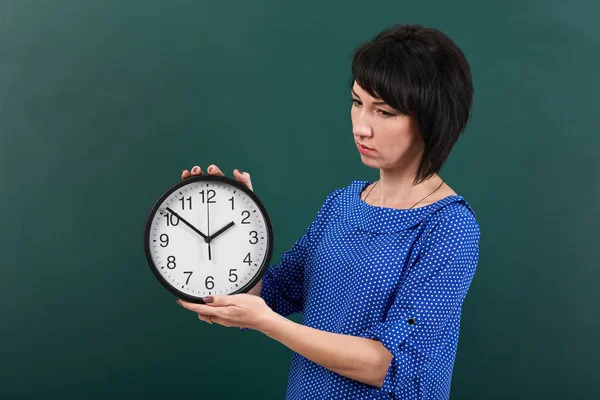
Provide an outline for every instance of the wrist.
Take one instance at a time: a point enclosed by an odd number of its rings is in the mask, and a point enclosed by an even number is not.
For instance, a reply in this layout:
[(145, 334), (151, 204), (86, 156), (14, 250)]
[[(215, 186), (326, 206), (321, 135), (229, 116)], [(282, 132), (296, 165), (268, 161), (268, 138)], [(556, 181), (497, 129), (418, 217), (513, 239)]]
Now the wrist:
[(271, 310), (270, 312), (266, 314), (260, 329), (259, 330), (268, 337), (273, 338), (281, 328), (283, 324), (289, 321), (288, 319), (275, 312)]

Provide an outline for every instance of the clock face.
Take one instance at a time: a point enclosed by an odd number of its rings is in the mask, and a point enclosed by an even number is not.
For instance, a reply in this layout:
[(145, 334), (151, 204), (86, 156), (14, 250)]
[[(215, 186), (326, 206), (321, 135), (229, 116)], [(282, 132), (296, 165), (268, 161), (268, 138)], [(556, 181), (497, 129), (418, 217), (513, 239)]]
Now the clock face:
[(224, 176), (202, 175), (185, 179), (167, 190), (155, 204), (148, 218), (144, 235), (146, 257), (155, 276), (172, 293), (186, 300), (201, 303), (202, 297), (214, 294), (231, 294), (247, 292), (258, 282), (266, 270), (272, 254), (273, 242), (272, 226), (268, 215), (261, 201), (252, 191), (242, 184)]

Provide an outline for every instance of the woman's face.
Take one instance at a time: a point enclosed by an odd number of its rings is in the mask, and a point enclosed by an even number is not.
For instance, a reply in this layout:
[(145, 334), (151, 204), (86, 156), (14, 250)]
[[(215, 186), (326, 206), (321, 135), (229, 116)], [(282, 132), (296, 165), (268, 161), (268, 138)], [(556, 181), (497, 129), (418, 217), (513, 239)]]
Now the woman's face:
[[(416, 121), (411, 117), (401, 113), (386, 104), (380, 99), (372, 97), (355, 82), (354, 83), (351, 93), (353, 98), (351, 112), (354, 139), (364, 164), (370, 167), (379, 169), (406, 168), (418, 163), (423, 149), (423, 142)], [(368, 149), (362, 148), (361, 145), (365, 145)]]

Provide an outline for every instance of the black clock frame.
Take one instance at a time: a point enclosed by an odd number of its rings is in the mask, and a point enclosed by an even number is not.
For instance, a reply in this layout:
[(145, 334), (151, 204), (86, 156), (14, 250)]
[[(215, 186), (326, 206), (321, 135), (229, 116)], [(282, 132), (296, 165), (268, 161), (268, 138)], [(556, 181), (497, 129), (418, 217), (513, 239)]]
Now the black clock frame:
[(144, 229), (144, 246), (146, 258), (152, 272), (161, 284), (166, 289), (177, 297), (190, 302), (204, 304), (201, 297), (192, 296), (179, 290), (168, 283), (159, 271), (153, 260), (150, 249), (152, 222), (161, 205), (165, 199), (182, 187), (198, 181), (203, 182), (221, 182), (232, 186), (242, 191), (250, 197), (251, 197), (262, 213), (264, 217), (267, 229), (268, 238), (263, 261), (259, 267), (259, 271), (249, 283), (229, 295), (246, 293), (260, 281), (266, 272), (272, 256), (274, 244), (274, 234), (271, 220), (263, 203), (255, 193), (243, 184), (226, 176), (208, 175), (199, 175), (184, 179), (167, 189), (155, 203), (148, 215)]

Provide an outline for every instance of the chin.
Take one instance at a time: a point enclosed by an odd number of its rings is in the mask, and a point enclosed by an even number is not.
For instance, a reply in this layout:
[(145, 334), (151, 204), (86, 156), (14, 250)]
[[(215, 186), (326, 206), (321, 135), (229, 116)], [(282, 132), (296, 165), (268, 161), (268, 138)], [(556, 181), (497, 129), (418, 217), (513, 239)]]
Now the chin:
[(379, 169), (380, 167), (378, 162), (369, 157), (368, 157), (361, 155), (361, 160), (365, 166), (372, 168)]

